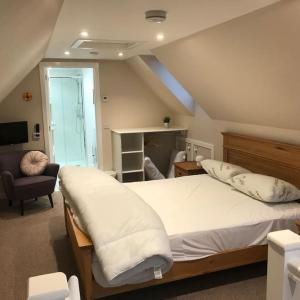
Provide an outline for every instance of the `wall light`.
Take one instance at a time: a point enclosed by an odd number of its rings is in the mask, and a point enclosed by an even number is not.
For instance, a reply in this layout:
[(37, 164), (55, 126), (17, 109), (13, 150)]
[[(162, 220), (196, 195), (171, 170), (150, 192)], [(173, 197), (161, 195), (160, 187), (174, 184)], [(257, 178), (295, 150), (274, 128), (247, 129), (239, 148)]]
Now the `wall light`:
[(64, 54), (68, 56), (70, 55), (70, 51), (65, 51)]
[(124, 54), (121, 50), (119, 53), (118, 51), (118, 56), (121, 57), (125, 56), (124, 55)]
[(24, 92), (22, 96), (24, 101), (27, 102), (31, 101), (32, 99), (32, 93), (30, 92)]

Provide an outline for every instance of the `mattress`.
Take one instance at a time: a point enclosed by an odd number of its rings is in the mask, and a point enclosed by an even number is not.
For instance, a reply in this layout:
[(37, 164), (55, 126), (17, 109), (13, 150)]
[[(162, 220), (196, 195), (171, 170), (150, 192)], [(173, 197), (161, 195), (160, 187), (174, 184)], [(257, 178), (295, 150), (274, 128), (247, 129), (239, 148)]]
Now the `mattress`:
[(273, 204), (261, 202), (233, 189), (231, 186), (214, 179), (207, 175), (196, 175), (177, 178), (142, 182), (126, 183), (127, 186), (141, 197), (156, 211), (161, 218), (168, 234), (173, 257), (175, 261), (188, 261), (202, 258), (225, 251), (256, 245), (263, 245), (267, 243), (266, 237), (269, 232), (284, 229), (297, 230), (293, 220), (300, 219), (300, 204), (296, 202), (281, 204)]

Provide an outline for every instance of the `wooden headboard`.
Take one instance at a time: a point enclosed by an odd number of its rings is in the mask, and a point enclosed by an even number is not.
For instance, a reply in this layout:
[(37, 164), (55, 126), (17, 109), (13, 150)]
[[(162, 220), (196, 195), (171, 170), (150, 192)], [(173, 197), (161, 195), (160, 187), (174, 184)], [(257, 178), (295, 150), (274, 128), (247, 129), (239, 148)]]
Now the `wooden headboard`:
[(224, 161), (239, 165), (248, 169), (254, 172), (276, 177), (287, 181), (295, 185), (300, 189), (300, 145), (293, 145), (265, 139), (247, 136), (231, 133), (223, 133), (223, 157)]

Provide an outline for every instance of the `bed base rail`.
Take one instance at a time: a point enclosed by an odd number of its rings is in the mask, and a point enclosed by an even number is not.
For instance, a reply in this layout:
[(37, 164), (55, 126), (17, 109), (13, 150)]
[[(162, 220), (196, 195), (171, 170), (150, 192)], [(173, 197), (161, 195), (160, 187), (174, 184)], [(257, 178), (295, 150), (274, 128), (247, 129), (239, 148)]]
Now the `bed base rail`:
[(67, 234), (69, 236), (72, 248), (79, 273), (81, 282), (83, 288), (84, 300), (90, 300), (94, 299), (93, 283), (92, 270), (91, 265), (92, 267), (92, 257), (93, 245), (90, 239), (78, 228), (73, 219), (70, 210), (66, 204), (64, 204), (65, 218), (65, 222)]
[(92, 242), (88, 236), (80, 230), (74, 222), (70, 211), (67, 205), (65, 203), (65, 217), (67, 234), (69, 235), (76, 262), (79, 270), (84, 296), (83, 300), (89, 300), (96, 299), (112, 295), (162, 284), (192, 277), (222, 270), (263, 261), (267, 260), (267, 245), (252, 246), (247, 248), (239, 249), (210, 256), (206, 258), (191, 261), (181, 262), (175, 262), (170, 271), (160, 280), (154, 280), (140, 284), (120, 286), (121, 287), (104, 288), (97, 284), (92, 275), (92, 256), (93, 246)]

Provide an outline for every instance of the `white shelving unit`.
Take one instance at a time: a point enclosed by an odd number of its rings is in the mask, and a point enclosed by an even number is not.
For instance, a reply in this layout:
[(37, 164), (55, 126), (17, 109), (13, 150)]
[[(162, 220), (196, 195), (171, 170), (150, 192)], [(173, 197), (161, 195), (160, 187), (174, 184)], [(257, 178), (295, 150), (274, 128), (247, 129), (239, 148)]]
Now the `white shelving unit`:
[(142, 181), (145, 180), (144, 169), (144, 133), (149, 133), (179, 132), (188, 130), (186, 128), (180, 127), (165, 128), (161, 127), (149, 127), (145, 128), (117, 129), (112, 130), (113, 155), (113, 159), (114, 169), (117, 174), (117, 179), (122, 182)]

